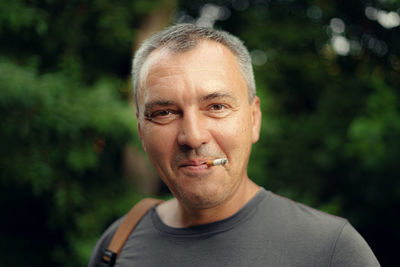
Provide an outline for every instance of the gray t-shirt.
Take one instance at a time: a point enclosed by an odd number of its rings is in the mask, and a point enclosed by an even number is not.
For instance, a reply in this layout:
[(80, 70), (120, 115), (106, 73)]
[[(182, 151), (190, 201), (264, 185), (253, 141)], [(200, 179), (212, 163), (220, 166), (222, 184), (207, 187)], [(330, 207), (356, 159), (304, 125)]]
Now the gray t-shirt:
[[(355, 229), (344, 219), (327, 214), (261, 189), (244, 207), (231, 217), (220, 221), (204, 225), (184, 228), (172, 228), (164, 224), (153, 207), (142, 219), (129, 237), (118, 258), (115, 266), (119, 267), (132, 266), (208, 266), (317, 266), (380, 266), (376, 258), (368, 245)], [(104, 249), (108, 246), (113, 234), (121, 222), (121, 218), (110, 226), (98, 241), (90, 259), (89, 267), (99, 266)]]

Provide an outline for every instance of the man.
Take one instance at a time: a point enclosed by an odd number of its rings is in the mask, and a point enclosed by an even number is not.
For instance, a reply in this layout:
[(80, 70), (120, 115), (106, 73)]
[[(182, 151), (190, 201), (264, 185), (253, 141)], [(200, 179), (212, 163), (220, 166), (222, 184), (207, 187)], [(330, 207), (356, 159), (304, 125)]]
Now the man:
[[(168, 28), (147, 40), (136, 53), (133, 65), (133, 73), (138, 122), (138, 130), (143, 147), (160, 176), (175, 197), (151, 209), (142, 219), (130, 235), (117, 260), (116, 266), (367, 266), (380, 266), (367, 244), (346, 220), (328, 215), (271, 193), (252, 182), (247, 175), (247, 166), (252, 144), (258, 141), (261, 121), (260, 100), (256, 95), (251, 61), (247, 50), (239, 39), (225, 32), (188, 24), (179, 24)], [(106, 231), (98, 242), (92, 255), (89, 266), (98, 266), (103, 252), (122, 220), (118, 220)], [(205, 162), (227, 158), (226, 165), (211, 166)]]

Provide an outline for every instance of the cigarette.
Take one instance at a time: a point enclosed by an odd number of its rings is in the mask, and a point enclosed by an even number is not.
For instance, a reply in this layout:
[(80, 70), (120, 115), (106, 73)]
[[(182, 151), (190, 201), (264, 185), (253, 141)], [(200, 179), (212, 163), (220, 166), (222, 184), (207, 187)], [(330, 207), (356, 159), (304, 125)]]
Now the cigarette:
[(228, 163), (228, 159), (226, 158), (220, 158), (218, 159), (205, 162), (207, 163), (205, 164), (209, 167), (213, 166), (224, 165)]

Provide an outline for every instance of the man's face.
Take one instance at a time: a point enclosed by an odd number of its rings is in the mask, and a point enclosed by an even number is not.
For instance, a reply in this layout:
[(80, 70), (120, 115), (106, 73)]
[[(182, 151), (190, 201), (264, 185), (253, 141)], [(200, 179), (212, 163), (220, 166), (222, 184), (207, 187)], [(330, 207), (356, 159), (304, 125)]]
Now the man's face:
[[(258, 141), (261, 116), (258, 97), (249, 103), (247, 87), (235, 57), (227, 47), (211, 41), (204, 41), (192, 50), (182, 53), (175, 53), (164, 48), (154, 51), (145, 62), (142, 72), (142, 85), (138, 93), (138, 106), (140, 112), (138, 122), (139, 133), (144, 148), (160, 176), (177, 199), (191, 207), (208, 208), (222, 204), (233, 196), (247, 178), (247, 165), (252, 143)], [(218, 158), (227, 158), (229, 162), (223, 166), (208, 167), (204, 162)]]

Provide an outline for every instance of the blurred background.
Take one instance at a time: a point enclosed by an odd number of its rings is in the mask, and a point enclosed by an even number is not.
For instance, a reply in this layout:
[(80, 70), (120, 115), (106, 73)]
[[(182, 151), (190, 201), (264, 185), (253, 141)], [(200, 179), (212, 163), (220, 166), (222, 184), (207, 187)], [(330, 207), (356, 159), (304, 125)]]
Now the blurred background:
[(281, 0), (229, 0), (222, 1), (158, 0), (154, 1), (138, 0), (68, 0), (0, 0), (0, 266), (86, 266), (95, 242), (110, 223), (129, 210), (134, 203), (144, 196), (168, 197), (169, 193), (153, 171), (140, 147), (137, 131), (130, 75), (132, 53), (146, 36), (175, 22), (190, 22), (226, 30), (243, 39), (253, 58), (258, 94), (262, 101), (263, 119), (261, 140), (254, 146), (248, 176), (267, 189), (324, 211), (347, 218), (368, 242), (383, 266), (394, 266), (397, 261), (400, 235), (400, 109), (399, 95), (400, 75), (400, 0), (335, 1)]

